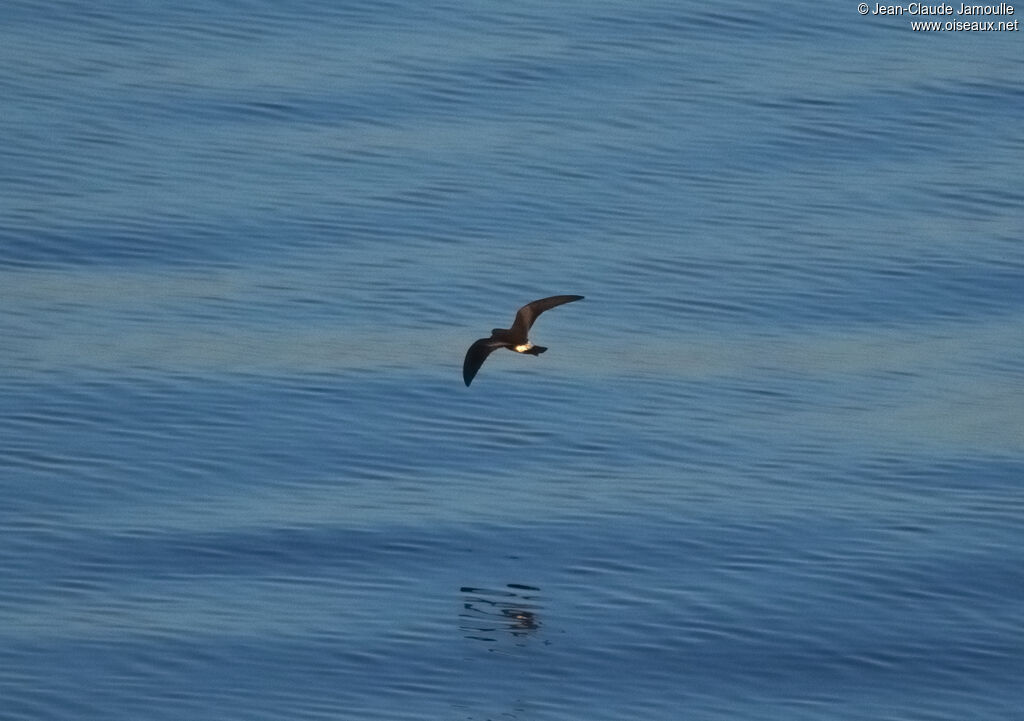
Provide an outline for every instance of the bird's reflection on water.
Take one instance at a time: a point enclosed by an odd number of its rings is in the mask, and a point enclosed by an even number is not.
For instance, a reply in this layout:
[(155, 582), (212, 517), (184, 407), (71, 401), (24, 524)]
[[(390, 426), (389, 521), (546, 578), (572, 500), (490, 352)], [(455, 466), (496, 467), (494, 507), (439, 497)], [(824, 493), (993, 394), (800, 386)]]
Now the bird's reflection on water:
[(467, 638), (496, 644), (502, 637), (524, 637), (537, 632), (541, 625), (539, 617), (541, 607), (538, 601), (540, 588), (531, 586), (511, 583), (500, 589), (492, 589), (464, 586), (460, 589), (462, 596), (462, 610), (460, 614), (460, 629)]

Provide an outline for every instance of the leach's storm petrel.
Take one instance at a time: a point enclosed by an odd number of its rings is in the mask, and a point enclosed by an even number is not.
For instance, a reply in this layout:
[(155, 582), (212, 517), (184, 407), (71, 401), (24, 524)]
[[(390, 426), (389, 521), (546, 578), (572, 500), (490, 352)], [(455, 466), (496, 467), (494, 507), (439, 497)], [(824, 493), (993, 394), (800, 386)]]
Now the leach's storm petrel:
[(464, 362), (463, 373), (465, 384), (469, 385), (490, 353), (499, 348), (506, 348), (522, 354), (538, 355), (546, 351), (546, 347), (534, 345), (528, 341), (528, 332), (538, 316), (545, 311), (556, 306), (584, 299), (579, 295), (558, 295), (534, 301), (520, 308), (510, 329), (493, 329), (490, 338), (482, 338), (474, 342), (467, 351)]

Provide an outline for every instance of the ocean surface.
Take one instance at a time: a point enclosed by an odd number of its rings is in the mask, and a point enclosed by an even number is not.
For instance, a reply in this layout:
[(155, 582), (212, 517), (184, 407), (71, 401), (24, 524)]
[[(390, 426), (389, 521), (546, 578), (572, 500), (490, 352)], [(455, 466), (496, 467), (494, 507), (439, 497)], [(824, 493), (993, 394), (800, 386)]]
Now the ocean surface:
[[(2, 721), (391, 720), (1024, 720), (1024, 32), (913, 32), (910, 16), (861, 16), (853, 2), (433, 2), (235, 1), (156, 3), (7, 0), (0, 25), (0, 711)], [(460, 377), (464, 350), (531, 300), (560, 293), (587, 297), (544, 314), (530, 338), (550, 350), (539, 358), (495, 352), (468, 389)]]

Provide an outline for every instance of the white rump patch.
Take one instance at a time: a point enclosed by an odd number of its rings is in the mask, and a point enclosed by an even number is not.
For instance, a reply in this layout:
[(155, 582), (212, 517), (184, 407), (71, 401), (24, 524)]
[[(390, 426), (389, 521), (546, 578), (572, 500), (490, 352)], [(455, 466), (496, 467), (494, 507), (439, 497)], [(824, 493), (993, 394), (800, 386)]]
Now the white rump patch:
[(514, 349), (516, 352), (523, 353), (529, 350), (534, 347), (532, 343), (528, 342), (527, 343), (515, 346)]

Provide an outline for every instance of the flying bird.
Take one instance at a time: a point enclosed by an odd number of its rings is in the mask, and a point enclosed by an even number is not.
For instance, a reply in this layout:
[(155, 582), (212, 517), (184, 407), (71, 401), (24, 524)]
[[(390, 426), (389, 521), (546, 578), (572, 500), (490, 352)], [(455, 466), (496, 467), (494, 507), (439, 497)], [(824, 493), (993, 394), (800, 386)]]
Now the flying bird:
[(522, 354), (537, 355), (545, 352), (548, 348), (531, 344), (528, 339), (528, 332), (539, 315), (549, 309), (567, 303), (584, 299), (582, 295), (558, 295), (537, 300), (527, 304), (520, 308), (510, 329), (493, 329), (490, 337), (478, 339), (469, 347), (464, 360), (463, 375), (466, 386), (470, 385), (473, 379), (488, 356), (497, 348), (506, 348)]

